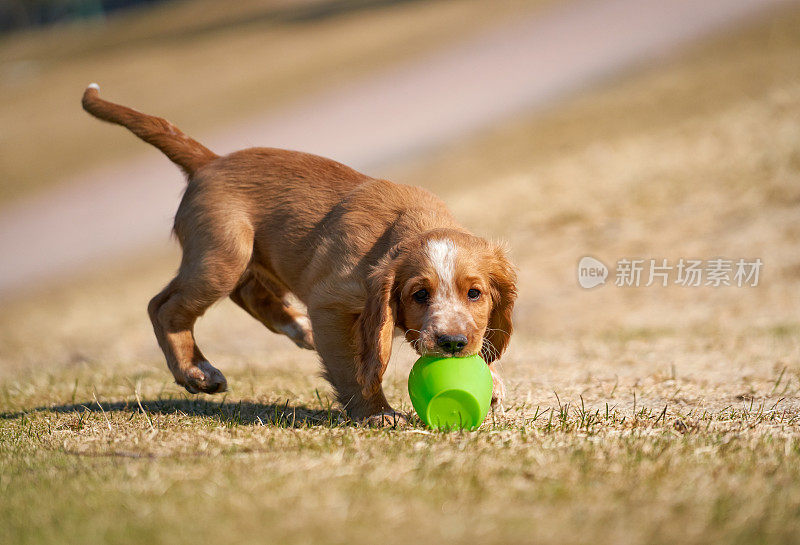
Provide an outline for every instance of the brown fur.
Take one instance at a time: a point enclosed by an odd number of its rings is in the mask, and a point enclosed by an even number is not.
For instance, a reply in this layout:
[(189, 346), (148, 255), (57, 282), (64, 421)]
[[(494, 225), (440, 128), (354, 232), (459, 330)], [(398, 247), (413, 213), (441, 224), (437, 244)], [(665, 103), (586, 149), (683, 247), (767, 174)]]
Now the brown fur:
[[(159, 149), (184, 170), (190, 180), (175, 218), (174, 231), (184, 251), (178, 275), (149, 303), (148, 310), (158, 340), (177, 383), (191, 392), (215, 393), (227, 389), (225, 377), (206, 360), (194, 341), (193, 323), (216, 301), (227, 296), (272, 331), (285, 334), (301, 347), (316, 349), (339, 401), (350, 415), (358, 419), (392, 412), (380, 386), (390, 356), (393, 331), (399, 327), (420, 353), (436, 351), (435, 336), (457, 329), (469, 339), (463, 354), (480, 352), (494, 372), (494, 361), (505, 351), (512, 330), (511, 313), (516, 295), (514, 272), (503, 251), (460, 227), (440, 200), (423, 189), (370, 178), (340, 163), (310, 154), (269, 148), (254, 148), (219, 157), (165, 121), (100, 99), (96, 89), (86, 89), (82, 106), (98, 118), (124, 126)], [(444, 237), (458, 246), (453, 303), (465, 314), (446, 331), (431, 321), (432, 309), (412, 299), (420, 285), (434, 294), (439, 288), (433, 264), (425, 256), (425, 243)], [(306, 305), (310, 325), (303, 312), (286, 302), (291, 293)], [(479, 300), (466, 299), (467, 289), (481, 289)], [(497, 397), (502, 395), (502, 384), (495, 374)]]

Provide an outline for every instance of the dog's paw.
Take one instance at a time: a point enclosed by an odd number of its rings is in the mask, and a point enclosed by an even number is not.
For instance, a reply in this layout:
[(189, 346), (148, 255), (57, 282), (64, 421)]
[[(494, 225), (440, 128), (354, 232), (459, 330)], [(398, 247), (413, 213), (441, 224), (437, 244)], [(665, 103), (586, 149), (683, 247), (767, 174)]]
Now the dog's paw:
[(201, 392), (211, 394), (223, 392), (227, 390), (227, 380), (221, 372), (206, 361), (201, 361), (195, 366), (186, 371), (183, 384), (184, 388), (191, 393), (195, 394)]
[(506, 389), (502, 378), (496, 373), (492, 371), (493, 390), (492, 394), (491, 405), (493, 409), (502, 413), (504, 410), (503, 402), (506, 396)]
[(281, 328), (282, 332), (294, 342), (298, 347), (311, 350), (315, 350), (312, 328), (310, 320), (307, 316), (301, 315), (295, 317), (293, 321), (287, 324)]
[(408, 424), (408, 417), (402, 413), (394, 411), (387, 411), (382, 413), (376, 414), (365, 418), (362, 422), (365, 426), (372, 427), (388, 427), (393, 428), (406, 427)]

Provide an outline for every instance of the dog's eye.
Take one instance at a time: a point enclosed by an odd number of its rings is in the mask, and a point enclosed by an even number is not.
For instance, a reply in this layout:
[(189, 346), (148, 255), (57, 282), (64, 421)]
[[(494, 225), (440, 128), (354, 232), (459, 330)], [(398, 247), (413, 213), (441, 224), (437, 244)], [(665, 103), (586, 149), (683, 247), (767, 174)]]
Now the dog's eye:
[(420, 303), (424, 303), (427, 302), (429, 295), (427, 290), (425, 289), (421, 289), (417, 291), (412, 295), (412, 296), (416, 302)]
[(480, 290), (474, 288), (469, 290), (468, 291), (467, 295), (470, 300), (475, 301), (479, 299), (481, 295), (481, 294)]

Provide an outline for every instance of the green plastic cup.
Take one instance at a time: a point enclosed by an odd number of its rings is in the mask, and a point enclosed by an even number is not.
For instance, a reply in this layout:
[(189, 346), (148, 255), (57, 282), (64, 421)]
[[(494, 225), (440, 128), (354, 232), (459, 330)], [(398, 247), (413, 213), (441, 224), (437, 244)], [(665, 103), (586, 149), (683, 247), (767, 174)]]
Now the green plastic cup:
[(408, 384), (409, 393), (414, 409), (427, 426), (433, 429), (475, 429), (483, 422), (490, 408), (493, 385), (492, 377), (487, 364), (478, 354), (467, 357), (453, 357), (423, 356), (416, 361), (410, 373)]

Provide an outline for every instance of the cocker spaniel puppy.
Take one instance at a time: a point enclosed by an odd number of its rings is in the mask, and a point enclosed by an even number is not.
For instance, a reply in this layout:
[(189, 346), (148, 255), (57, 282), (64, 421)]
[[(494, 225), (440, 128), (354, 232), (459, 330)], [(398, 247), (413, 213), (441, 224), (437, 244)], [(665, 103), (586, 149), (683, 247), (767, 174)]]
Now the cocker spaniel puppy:
[[(440, 199), (425, 190), (369, 177), (335, 161), (304, 153), (270, 148), (253, 148), (219, 157), (166, 121), (101, 99), (94, 83), (83, 94), (83, 109), (100, 119), (126, 127), (143, 140), (159, 149), (188, 175), (188, 185), (175, 217), (174, 230), (184, 252), (177, 276), (151, 300), (148, 309), (155, 333), (176, 382), (191, 392), (221, 393), (228, 386), (223, 374), (209, 363), (194, 341), (193, 324), (214, 302), (227, 296), (273, 332), (285, 334), (300, 347), (316, 350), (339, 402), (352, 418), (377, 421), (396, 416), (381, 389), (396, 328), (420, 354), (463, 356), (480, 353), (490, 367), (495, 380), (494, 403), (501, 401), (505, 390), (494, 368), (512, 333), (512, 310), (516, 296), (515, 273), (503, 249), (461, 228)], [(300, 310), (286, 302), (291, 293), (308, 309)]]

